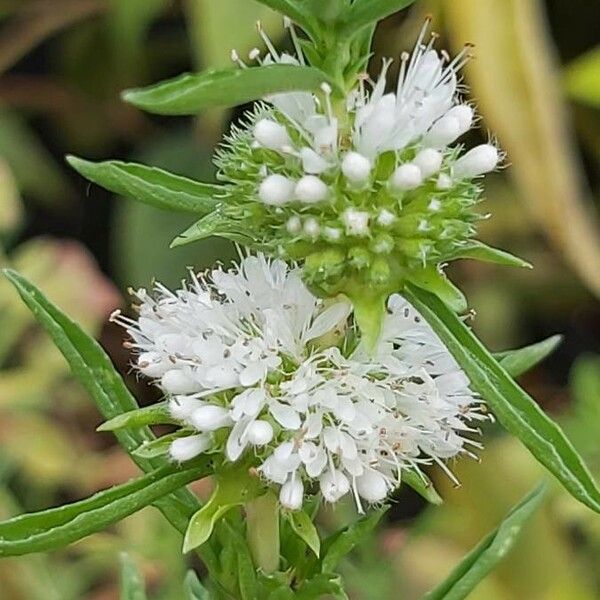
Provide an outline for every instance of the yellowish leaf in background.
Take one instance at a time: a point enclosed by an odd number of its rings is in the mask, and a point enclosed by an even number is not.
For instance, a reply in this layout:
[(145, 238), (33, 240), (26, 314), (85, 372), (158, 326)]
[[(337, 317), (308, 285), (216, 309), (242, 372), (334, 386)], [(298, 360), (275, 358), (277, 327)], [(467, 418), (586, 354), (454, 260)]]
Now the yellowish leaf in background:
[(486, 123), (498, 137), (501, 147), (507, 151), (512, 173), (522, 196), (546, 234), (590, 288), (600, 296), (600, 230), (597, 217), (586, 198), (587, 193), (569, 129), (565, 106), (561, 96), (561, 83), (540, 0), (440, 0), (451, 41), (458, 47), (467, 41), (476, 44), (476, 58), (467, 67), (467, 78)]

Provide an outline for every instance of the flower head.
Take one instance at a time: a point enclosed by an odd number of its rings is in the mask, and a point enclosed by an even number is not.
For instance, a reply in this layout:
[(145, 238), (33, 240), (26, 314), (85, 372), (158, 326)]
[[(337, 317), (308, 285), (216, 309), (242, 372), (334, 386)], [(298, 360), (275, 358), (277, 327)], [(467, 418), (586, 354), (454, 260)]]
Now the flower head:
[(192, 275), (190, 283), (175, 293), (158, 284), (153, 294), (138, 289), (139, 319), (131, 320), (118, 313), (113, 319), (126, 327), (136, 351), (135, 369), (156, 383), (168, 399), (171, 414), (182, 425), (181, 435), (169, 446), (172, 459), (182, 462), (204, 452), (222, 452), (227, 462), (248, 459), (265, 481), (278, 487), (282, 506), (298, 509), (305, 494), (320, 490), (325, 500), (332, 503), (351, 492), (358, 505), (381, 502), (400, 483), (404, 470), (418, 471), (420, 466), (438, 462), (446, 471), (445, 460), (468, 451), (467, 445), (480, 445), (464, 435), (476, 431), (469, 422), (484, 418), (481, 401), (470, 389), (466, 376), (421, 316), (399, 294), (390, 297), (383, 333), (373, 354), (365, 351), (351, 323), (351, 307), (343, 298), (324, 301), (311, 294), (302, 281), (300, 269), (260, 255), (244, 258), (239, 267), (228, 271), (217, 269), (208, 275)]
[[(235, 231), (244, 231), (247, 243), (256, 249), (285, 259), (304, 260), (303, 278), (315, 292), (326, 297), (367, 285), (381, 290), (381, 297), (397, 290), (416, 272), (454, 259), (476, 234), (475, 224), (480, 217), (473, 211), (481, 192), (479, 177), (495, 169), (501, 157), (494, 143), (483, 144), (465, 152), (459, 139), (475, 124), (475, 108), (461, 99), (458, 73), (471, 54), (468, 46), (454, 60), (434, 48), (436, 35), (426, 40), (428, 24), (424, 26), (412, 54), (403, 53), (393, 91), (386, 91), (391, 61), (385, 60), (376, 82), (362, 75), (345, 96), (325, 82), (318, 93), (304, 91), (280, 93), (265, 98), (232, 132), (217, 157), (220, 179), (233, 185), (222, 215)], [(304, 65), (304, 59), (292, 26), (288, 22), (297, 55), (277, 52), (264, 32), (260, 31), (268, 50), (263, 57), (258, 49), (251, 51), (251, 59), (265, 65), (276, 63)], [(236, 56), (243, 69), (247, 66)]]

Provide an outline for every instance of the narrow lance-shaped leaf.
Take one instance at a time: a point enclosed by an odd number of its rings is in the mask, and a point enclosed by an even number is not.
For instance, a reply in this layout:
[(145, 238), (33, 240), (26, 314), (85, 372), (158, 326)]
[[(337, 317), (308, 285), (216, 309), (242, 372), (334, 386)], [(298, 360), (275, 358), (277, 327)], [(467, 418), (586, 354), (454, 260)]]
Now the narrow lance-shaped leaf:
[(507, 266), (515, 267), (532, 268), (530, 263), (503, 250), (489, 246), (477, 240), (472, 240), (446, 257), (446, 260), (465, 259), (472, 259)]
[(558, 425), (551, 420), (525, 391), (521, 389), (461, 320), (438, 299), (427, 292), (407, 285), (403, 293), (408, 301), (420, 312), (447, 347), (469, 378), (472, 386), (482, 396), (503, 426), (522, 441), (538, 461), (548, 469), (574, 497), (595, 511), (600, 513), (600, 492), (584, 462)]
[(443, 501), (433, 484), (427, 476), (422, 473), (418, 473), (414, 471), (408, 470), (401, 473), (401, 481), (410, 487), (429, 502), (435, 505), (441, 505)]
[(173, 248), (214, 236), (222, 237), (242, 244), (252, 246), (254, 241), (249, 235), (242, 230), (240, 223), (232, 220), (222, 214), (221, 210), (217, 209), (199, 220), (179, 235), (171, 242), (170, 247)]
[(526, 372), (541, 362), (556, 349), (562, 340), (562, 335), (554, 335), (542, 341), (519, 349), (500, 352), (494, 354), (494, 357), (507, 372), (511, 377), (517, 377)]
[(322, 557), (321, 568), (321, 573), (330, 573), (334, 571), (339, 561), (367, 536), (376, 526), (388, 508), (385, 509), (376, 511), (356, 521), (339, 531), (333, 534), (324, 541), (321, 553)]
[(160, 403), (124, 413), (113, 418), (101, 424), (96, 431), (114, 431), (127, 428), (132, 428), (137, 429), (144, 426), (156, 424), (176, 424), (179, 422), (172, 417), (169, 411), (167, 402), (160, 402)]
[(303, 28), (306, 33), (314, 40), (317, 41), (319, 29), (316, 20), (298, 0), (256, 0), (260, 3), (291, 18), (296, 23)]
[(322, 84), (326, 82), (335, 87), (326, 74), (316, 68), (291, 65), (276, 64), (243, 69), (234, 69), (212, 70), (197, 74), (187, 74), (144, 88), (133, 89), (123, 92), (123, 100), (141, 109), (152, 113), (170, 115), (193, 115), (203, 109), (218, 106), (229, 107), (253, 101), (275, 93), (297, 91), (319, 91)]
[[(100, 345), (67, 316), (55, 306), (31, 283), (14, 271), (5, 269), (4, 273), (13, 284), (26, 304), (52, 339), (67, 361), (74, 375), (90, 394), (105, 419), (110, 419), (125, 412), (137, 409), (137, 404), (110, 360)], [(167, 498), (159, 499), (156, 504), (173, 526), (183, 533), (186, 529), (189, 517), (200, 508), (197, 498), (187, 490), (181, 488)], [(147, 427), (134, 430), (124, 429), (113, 433), (123, 448), (130, 454), (142, 445), (156, 439)], [(165, 465), (166, 461), (162, 458), (146, 459), (134, 456), (131, 457), (141, 469), (147, 472)]]
[(223, 194), (223, 190), (221, 186), (195, 181), (160, 169), (140, 164), (115, 161), (92, 162), (73, 156), (66, 156), (69, 165), (86, 178), (112, 192), (164, 210), (202, 214), (210, 213), (218, 205)]
[(109, 489), (84, 500), (56, 508), (29, 514), (21, 515), (0, 524), (0, 556), (14, 556), (60, 548), (100, 530), (153, 503), (158, 499), (196, 479), (202, 478), (209, 474), (211, 463), (210, 457), (204, 457), (183, 468), (170, 465), (129, 482)]
[(524, 525), (539, 506), (544, 496), (546, 486), (542, 485), (532, 492), (513, 508), (498, 527), (484, 538), (461, 562), (446, 579), (443, 583), (424, 596), (424, 600), (461, 600), (467, 597), (480, 581), (486, 577), (506, 555), (511, 550), (518, 538)]
[(295, 534), (302, 539), (315, 555), (318, 559), (320, 552), (320, 540), (318, 532), (312, 520), (307, 513), (302, 510), (292, 511), (287, 514), (287, 517), (291, 527)]
[(120, 600), (147, 600), (147, 596), (145, 592), (145, 587), (143, 578), (136, 564), (128, 554), (122, 552), (121, 557), (121, 569)]
[(341, 32), (345, 35), (351, 35), (364, 27), (381, 20), (388, 16), (405, 8), (414, 2), (414, 0), (356, 0), (346, 12), (341, 24)]

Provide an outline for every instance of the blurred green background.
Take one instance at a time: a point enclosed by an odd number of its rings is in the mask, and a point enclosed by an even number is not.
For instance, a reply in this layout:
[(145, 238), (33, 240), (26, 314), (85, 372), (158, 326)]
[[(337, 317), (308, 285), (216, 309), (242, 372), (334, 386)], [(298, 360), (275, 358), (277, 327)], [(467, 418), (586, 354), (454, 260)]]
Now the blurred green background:
[[(190, 220), (117, 198), (84, 181), (66, 167), (62, 156), (68, 152), (90, 158), (132, 158), (205, 180), (214, 176), (210, 156), (223, 130), (241, 114), (215, 110), (191, 119), (150, 117), (120, 102), (119, 91), (190, 70), (228, 64), (231, 47), (243, 54), (258, 43), (254, 23), (259, 18), (273, 39), (286, 45), (280, 17), (251, 0), (0, 0), (0, 263), (19, 269), (101, 340), (124, 375), (128, 372), (127, 353), (121, 346), (121, 331), (106, 323), (108, 314), (122, 303), (127, 285), (147, 285), (153, 276), (173, 286), (185, 275), (187, 265), (199, 268), (234, 257), (234, 248), (217, 240), (168, 251), (168, 243)], [(411, 47), (427, 13), (432, 14), (443, 47), (457, 51), (464, 42), (476, 43), (476, 56), (464, 74), (483, 119), (469, 144), (495, 136), (508, 155), (509, 167), (487, 180), (487, 199), (481, 210), (494, 216), (482, 225), (482, 239), (522, 256), (536, 266), (532, 273), (465, 261), (452, 267), (454, 277), (465, 290), (476, 315), (471, 324), (492, 350), (515, 347), (561, 332), (565, 342), (545, 363), (523, 378), (523, 384), (564, 427), (600, 478), (600, 235), (598, 208), (600, 145), (600, 33), (597, 2), (590, 0), (429, 0), (383, 22), (377, 31), (373, 72), (381, 59)], [(133, 476), (136, 469), (107, 434), (94, 433), (100, 418), (49, 341), (42, 335), (5, 281), (0, 281), (0, 518), (69, 501)], [(440, 579), (542, 475), (538, 466), (516, 441), (490, 426), (480, 464), (462, 461), (454, 468), (463, 485), (456, 490), (436, 471), (431, 472), (447, 502), (440, 508), (426, 508), (416, 495), (400, 490), (384, 528), (345, 564), (344, 571), (353, 599), (417, 598)], [(187, 564), (180, 554), (180, 541), (154, 509), (147, 509), (104, 533), (95, 535), (62, 552), (0, 561), (0, 598), (8, 600), (107, 600), (118, 598), (118, 553), (127, 550), (142, 570), (151, 598), (177, 600)], [(509, 558), (471, 597), (475, 600), (592, 600), (600, 597), (600, 521), (556, 488)], [(321, 527), (331, 529), (350, 515), (350, 507), (322, 512)], [(128, 380), (144, 405), (157, 398), (153, 390), (129, 376)]]

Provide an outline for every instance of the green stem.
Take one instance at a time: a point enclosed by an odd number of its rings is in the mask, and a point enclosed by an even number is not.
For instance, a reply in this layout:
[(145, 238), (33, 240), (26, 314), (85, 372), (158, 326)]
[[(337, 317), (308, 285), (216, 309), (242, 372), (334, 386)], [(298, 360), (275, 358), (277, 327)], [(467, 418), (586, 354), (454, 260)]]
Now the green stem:
[(265, 494), (246, 503), (245, 507), (246, 513), (247, 538), (250, 550), (255, 566), (267, 574), (271, 573), (277, 570), (279, 566), (280, 552), (279, 523), (279, 508), (276, 496), (270, 491)]

